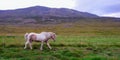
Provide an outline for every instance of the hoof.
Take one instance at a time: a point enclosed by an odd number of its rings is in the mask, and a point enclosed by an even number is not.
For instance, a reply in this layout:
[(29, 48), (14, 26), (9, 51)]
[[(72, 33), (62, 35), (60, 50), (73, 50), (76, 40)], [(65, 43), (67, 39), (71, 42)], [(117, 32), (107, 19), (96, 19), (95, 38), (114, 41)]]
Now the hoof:
[(39, 49), (42, 51), (44, 49)]

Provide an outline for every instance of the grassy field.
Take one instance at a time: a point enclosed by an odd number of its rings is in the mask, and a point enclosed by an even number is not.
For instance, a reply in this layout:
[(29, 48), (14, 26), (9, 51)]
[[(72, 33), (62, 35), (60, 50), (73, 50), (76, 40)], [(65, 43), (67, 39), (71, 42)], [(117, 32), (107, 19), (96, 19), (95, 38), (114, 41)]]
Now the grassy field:
[[(112, 21), (99, 21), (93, 20), (88, 22), (81, 20), (81, 21), (73, 23), (69, 23), (53, 25), (48, 25), (50, 24), (44, 25), (39, 25), (25, 26), (1, 25), (0, 28), (0, 60), (120, 60), (120, 22)], [(23, 50), (25, 41), (23, 35), (27, 32), (40, 32), (43, 31), (52, 31), (56, 33), (57, 35), (56, 43), (51, 40), (49, 41), (53, 49), (51, 51), (44, 43), (43, 51), (39, 51), (40, 43), (36, 42), (33, 43), (33, 50), (28, 49), (30, 48)]]

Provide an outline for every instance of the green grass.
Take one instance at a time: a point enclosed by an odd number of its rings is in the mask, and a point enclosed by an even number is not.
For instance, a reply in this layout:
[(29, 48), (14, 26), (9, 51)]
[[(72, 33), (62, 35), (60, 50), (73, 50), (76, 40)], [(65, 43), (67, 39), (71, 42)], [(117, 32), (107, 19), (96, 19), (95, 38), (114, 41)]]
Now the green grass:
[[(27, 26), (27, 25), (25, 26), (3, 25), (0, 26), (0, 60), (120, 60), (120, 22), (116, 22), (111, 20), (107, 21), (88, 20), (81, 20), (80, 22), (70, 23), (65, 23), (54, 25), (48, 25), (50, 24), (44, 25), (36, 25), (30, 26), (32, 25)], [(57, 35), (56, 43), (51, 40), (49, 42), (53, 49), (51, 51), (44, 43), (43, 51), (41, 51), (39, 50), (40, 46), (40, 43), (36, 42), (33, 42), (33, 50), (30, 50), (28, 46), (28, 48), (24, 50), (24, 44), (25, 42), (24, 37), (23, 37), (26, 32), (40, 32), (43, 31), (51, 31), (56, 33)]]
[[(40, 44), (41, 43), (35, 42), (33, 44), (33, 48), (35, 49), (31, 50), (29, 48), (24, 50), (23, 48), (24, 46), (25, 41), (24, 40), (23, 36), (13, 36), (15, 37), (11, 36), (12, 37), (4, 36), (0, 37), (1, 40), (0, 45), (1, 49), (0, 47), (0, 57), (1, 57), (0, 59), (7, 60), (34, 60), (32, 59), (37, 60), (65, 60), (63, 59), (68, 60), (119, 60), (120, 58), (120, 37), (118, 36), (59, 36), (58, 34), (56, 41), (57, 42), (53, 42), (51, 39), (50, 43), (53, 49), (52, 50), (48, 50), (50, 49), (44, 44), (44, 50), (42, 51), (39, 50)], [(3, 40), (5, 41), (2, 41)]]

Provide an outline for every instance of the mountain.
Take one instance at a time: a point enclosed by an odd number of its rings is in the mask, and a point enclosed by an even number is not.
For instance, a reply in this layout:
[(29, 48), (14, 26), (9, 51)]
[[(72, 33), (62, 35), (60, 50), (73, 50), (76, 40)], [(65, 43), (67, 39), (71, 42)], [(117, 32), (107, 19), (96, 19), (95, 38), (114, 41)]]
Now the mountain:
[(89, 17), (93, 18), (94, 17), (99, 17), (96, 15), (85, 12), (80, 12), (72, 9), (62, 8), (51, 8), (40, 6), (35, 6), (33, 7), (25, 8), (13, 10), (5, 10), (1, 11), (0, 9), (0, 17), (10, 16), (13, 17), (18, 17), (31, 16), (50, 16), (63, 17)]
[(21, 23), (19, 22), (26, 23), (30, 23), (43, 22), (43, 19), (45, 21), (49, 21), (47, 20), (51, 21), (56, 19), (60, 19), (63, 18), (61, 19), (66, 18), (64, 19), (69, 18), (67, 19), (72, 18), (95, 18), (99, 17), (99, 16), (85, 12), (81, 12), (76, 10), (65, 8), (52, 8), (41, 6), (34, 6), (32, 7), (24, 8), (13, 10), (0, 10), (0, 23), (9, 23), (7, 22), (12, 23), (17, 23), (15, 22)]

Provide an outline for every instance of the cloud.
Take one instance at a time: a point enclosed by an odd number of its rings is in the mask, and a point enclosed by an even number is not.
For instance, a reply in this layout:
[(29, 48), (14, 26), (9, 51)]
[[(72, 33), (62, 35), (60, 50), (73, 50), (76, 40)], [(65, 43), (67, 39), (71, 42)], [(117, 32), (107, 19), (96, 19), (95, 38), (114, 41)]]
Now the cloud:
[(104, 7), (103, 10), (104, 8), (103, 12), (106, 13), (115, 13), (120, 12), (120, 3), (118, 4), (112, 5)]
[(23, 8), (37, 5), (50, 7), (57, 8), (67, 8), (74, 9), (80, 11), (87, 12), (99, 15), (99, 16), (103, 15), (112, 14), (116, 13), (116, 14), (120, 12), (120, 6), (119, 8), (120, 4), (120, 0), (58, 0), (60, 1), (56, 0), (28, 0), (30, 1), (26, 0), (0, 0), (0, 10), (13, 9)]
[(107, 14), (111, 13), (120, 12), (120, 6), (119, 8), (120, 4), (120, 1), (118, 0), (76, 0), (76, 5), (75, 9), (77, 9), (77, 10), (91, 13), (99, 15)]
[(32, 6), (36, 6), (36, 5), (49, 7), (58, 8), (73, 8), (75, 5), (75, 0), (58, 0), (60, 1), (56, 0), (0, 0), (0, 10), (14, 9), (23, 8)]
[(101, 16), (112, 17), (120, 17), (120, 12), (116, 12), (118, 13), (112, 13), (103, 15)]

